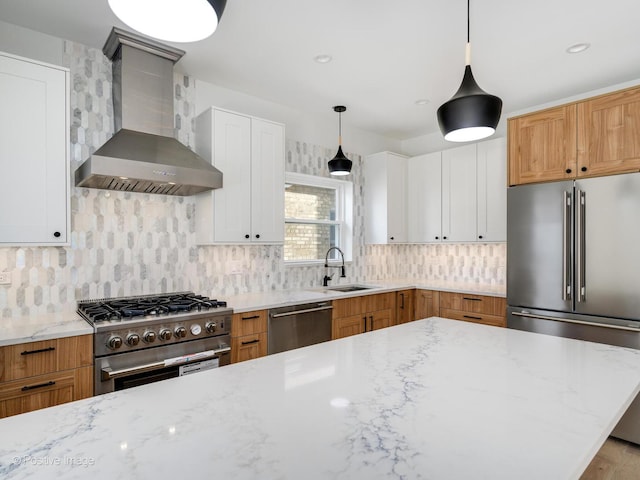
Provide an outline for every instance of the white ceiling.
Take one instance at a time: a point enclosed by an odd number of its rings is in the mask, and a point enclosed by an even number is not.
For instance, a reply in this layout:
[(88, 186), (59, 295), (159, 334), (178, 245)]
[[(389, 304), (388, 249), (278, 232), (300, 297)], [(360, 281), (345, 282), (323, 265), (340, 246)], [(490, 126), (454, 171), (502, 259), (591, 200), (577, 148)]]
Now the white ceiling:
[[(346, 104), (345, 123), (374, 133), (401, 140), (437, 131), (436, 109), (456, 91), (462, 78), (466, 37), (466, 2), (462, 0), (229, 0), (217, 33), (200, 43), (173, 44), (187, 52), (177, 67), (193, 77), (314, 114), (326, 115), (334, 105)], [(640, 78), (640, 2), (636, 0), (472, 0), (471, 5), (472, 68), (481, 88), (504, 99), (503, 112), (510, 112), (592, 90)], [(112, 25), (129, 29), (112, 14), (105, 0), (0, 0), (0, 20), (101, 49)], [(590, 42), (592, 48), (580, 54), (568, 55), (564, 49), (579, 42)], [(317, 64), (312, 57), (328, 53), (334, 60), (327, 64)], [(414, 101), (425, 97), (430, 103), (416, 107)]]

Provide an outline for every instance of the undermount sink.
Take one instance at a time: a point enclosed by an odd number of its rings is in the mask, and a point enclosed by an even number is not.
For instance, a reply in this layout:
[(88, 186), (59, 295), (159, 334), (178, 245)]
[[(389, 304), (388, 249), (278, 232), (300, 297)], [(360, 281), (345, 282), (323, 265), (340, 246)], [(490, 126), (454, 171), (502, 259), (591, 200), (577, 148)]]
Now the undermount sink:
[(356, 285), (355, 285), (346, 285), (344, 286), (326, 287), (326, 290), (328, 290), (340, 292), (350, 292), (363, 290), (367, 290), (375, 287), (370, 286)]

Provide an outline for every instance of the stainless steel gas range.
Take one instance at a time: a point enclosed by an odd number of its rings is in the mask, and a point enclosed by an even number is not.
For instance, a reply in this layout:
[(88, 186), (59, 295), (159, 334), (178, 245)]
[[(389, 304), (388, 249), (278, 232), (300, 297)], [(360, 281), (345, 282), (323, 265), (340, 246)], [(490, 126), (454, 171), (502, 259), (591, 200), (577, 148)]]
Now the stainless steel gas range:
[(80, 301), (77, 312), (94, 327), (94, 377), (95, 394), (102, 394), (230, 364), (230, 335), (232, 310), (224, 302), (197, 295), (191, 292), (180, 292), (167, 294)]

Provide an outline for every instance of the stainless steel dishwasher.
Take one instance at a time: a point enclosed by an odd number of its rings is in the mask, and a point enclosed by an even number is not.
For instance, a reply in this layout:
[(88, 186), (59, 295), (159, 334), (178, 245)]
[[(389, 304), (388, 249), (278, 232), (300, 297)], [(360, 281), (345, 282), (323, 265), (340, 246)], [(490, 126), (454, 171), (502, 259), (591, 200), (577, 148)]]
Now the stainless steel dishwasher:
[(317, 302), (283, 307), (269, 310), (268, 327), (268, 345), (267, 354), (273, 354), (331, 340), (332, 308), (331, 302)]

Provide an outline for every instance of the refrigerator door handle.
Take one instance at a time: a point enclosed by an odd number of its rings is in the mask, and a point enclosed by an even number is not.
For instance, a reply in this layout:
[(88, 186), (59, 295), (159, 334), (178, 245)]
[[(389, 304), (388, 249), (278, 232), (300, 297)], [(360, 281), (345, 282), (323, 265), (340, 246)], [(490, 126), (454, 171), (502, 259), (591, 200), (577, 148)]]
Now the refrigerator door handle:
[(567, 323), (600, 327), (612, 329), (629, 331), (636, 332), (640, 333), (640, 327), (624, 326), (608, 324), (571, 319), (541, 315), (537, 315), (524, 312), (511, 312), (512, 315), (522, 317), (536, 319), (548, 320)]
[(586, 298), (585, 271), (585, 200), (585, 191), (577, 189), (576, 192), (577, 207), (576, 218), (576, 261), (577, 281), (576, 285), (577, 289), (577, 293), (576, 298), (578, 302), (585, 302)]
[(570, 226), (571, 208), (571, 197), (569, 191), (563, 191), (563, 233), (562, 256), (562, 298), (564, 301), (571, 300), (571, 282), (569, 277), (570, 267), (571, 269), (570, 260), (571, 230)]

